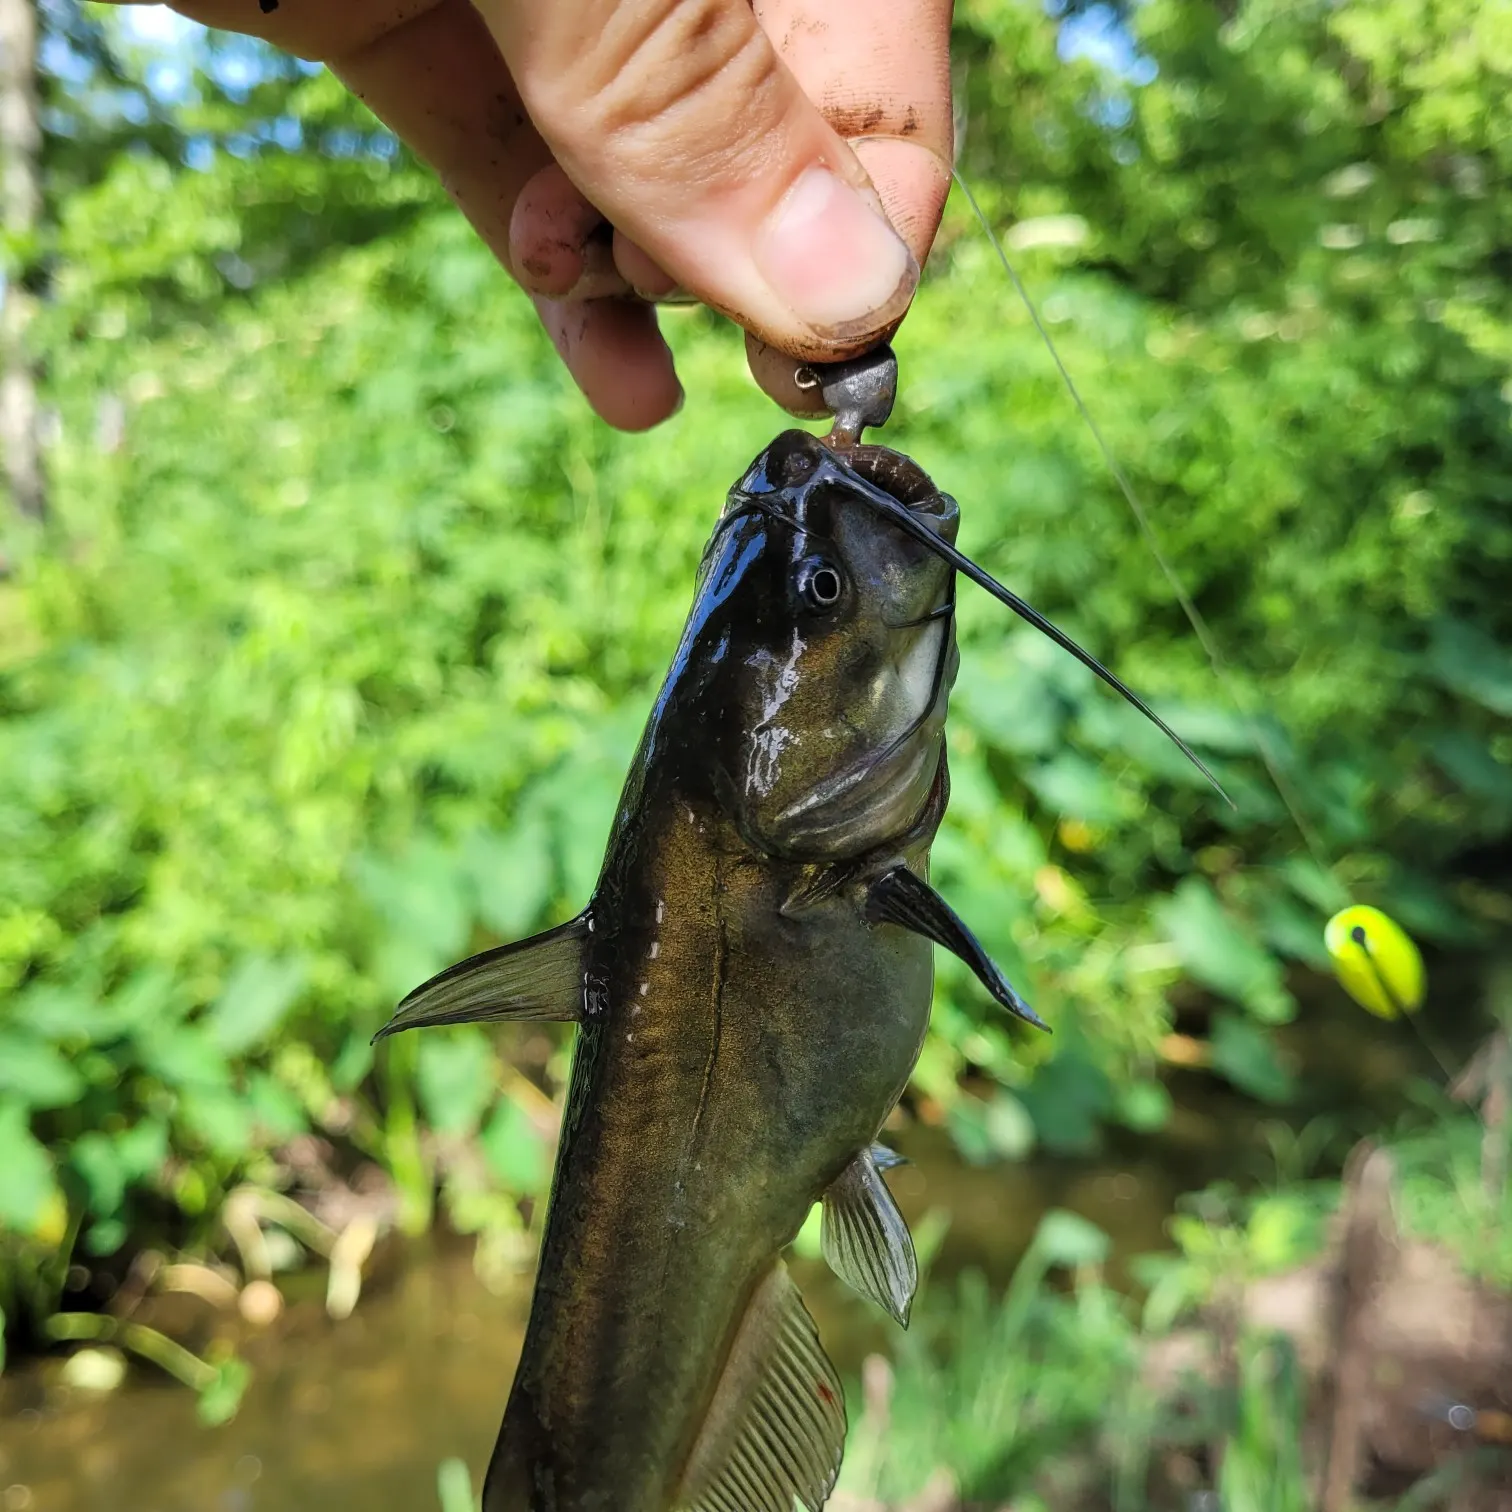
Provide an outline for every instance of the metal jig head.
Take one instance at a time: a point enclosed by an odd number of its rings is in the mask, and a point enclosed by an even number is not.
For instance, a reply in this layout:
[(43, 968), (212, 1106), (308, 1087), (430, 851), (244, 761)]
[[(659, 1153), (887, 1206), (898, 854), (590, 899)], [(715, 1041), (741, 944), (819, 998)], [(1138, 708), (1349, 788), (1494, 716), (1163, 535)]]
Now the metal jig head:
[(859, 444), (865, 427), (879, 427), (887, 422), (895, 402), (898, 373), (896, 356), (889, 344), (883, 345), (857, 358), (831, 364), (814, 364), (799, 371), (798, 382), (801, 389), (819, 388), (824, 404), (834, 418), (832, 430), (824, 440), (832, 449), (849, 450)]

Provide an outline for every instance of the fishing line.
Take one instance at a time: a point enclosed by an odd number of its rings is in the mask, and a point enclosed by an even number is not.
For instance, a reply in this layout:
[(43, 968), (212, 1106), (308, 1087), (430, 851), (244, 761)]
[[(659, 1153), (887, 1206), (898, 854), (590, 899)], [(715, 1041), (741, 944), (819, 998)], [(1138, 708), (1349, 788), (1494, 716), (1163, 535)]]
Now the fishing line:
[(1296, 793), (1273, 756), (1260, 723), (1247, 712), (1214, 635), (1161, 546), (1148, 515), (1081, 394), (1019, 273), (1014, 267), (992, 225), (957, 167), (950, 170), (1037, 330), (1074, 405), (1095, 440), (1161, 570), (1207, 656), (1214, 673), (1252, 739), (1279, 798), (1316, 864), (1326, 871), (1331, 867), (1326, 851), (1311, 823), (1304, 816)]
[[(1330, 873), (1331, 864), (1319, 835), (1304, 815), (1296, 790), (1283, 772), (1270, 747), (1262, 725), (1246, 707), (1216, 638), (1164, 550), (1142, 503), (1083, 398), (1029, 292), (1007, 254), (995, 230), (958, 168), (952, 165), (952, 173), (1047, 350), (1072, 401), (1094, 439), (1160, 569), (1196, 635), (1219, 682), (1252, 740), (1275, 790), (1316, 865)], [(1396, 1008), (1448, 1080), (1454, 1079), (1445, 1058), (1413, 1013), (1407, 1012), (1380, 969), (1367, 941), (1357, 938), (1371, 974), (1390, 1003)]]
[(1388, 974), (1382, 970), (1371, 947), (1367, 931), (1359, 924), (1350, 931), (1350, 938), (1360, 950), (1370, 975), (1386, 1001), (1400, 1017), (1408, 1022), (1420, 1042), (1437, 1064), (1447, 1082), (1452, 1083), (1456, 1075), (1416, 1017), (1415, 1010), (1410, 1009), (1388, 980)]

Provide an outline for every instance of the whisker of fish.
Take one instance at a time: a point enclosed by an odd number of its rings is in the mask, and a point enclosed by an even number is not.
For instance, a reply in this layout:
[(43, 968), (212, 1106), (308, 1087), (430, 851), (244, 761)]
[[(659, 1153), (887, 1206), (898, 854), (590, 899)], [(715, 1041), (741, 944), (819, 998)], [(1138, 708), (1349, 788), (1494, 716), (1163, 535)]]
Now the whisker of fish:
[(855, 480), (856, 491), (889, 520), (952, 565), (958, 572), (972, 580), (1082, 663), (1168, 737), (1231, 808), (1234, 803), (1211, 770), (1177, 732), (1115, 674), (1025, 600), (1006, 587), (957, 548), (946, 541), (896, 499), (859, 476)]
[(1241, 696), (1216, 637), (1160, 543), (1148, 513), (1081, 394), (1027, 288), (1003, 246), (991, 222), (959, 170), (952, 165), (951, 172), (1053, 362), (1066, 391), (1094, 439), (1160, 569), (1206, 655), (1215, 676), (1250, 737), (1277, 794), (1314, 861), (1327, 871), (1331, 863), (1318, 833), (1303, 811), (1296, 791), (1282, 769), (1264, 729)]

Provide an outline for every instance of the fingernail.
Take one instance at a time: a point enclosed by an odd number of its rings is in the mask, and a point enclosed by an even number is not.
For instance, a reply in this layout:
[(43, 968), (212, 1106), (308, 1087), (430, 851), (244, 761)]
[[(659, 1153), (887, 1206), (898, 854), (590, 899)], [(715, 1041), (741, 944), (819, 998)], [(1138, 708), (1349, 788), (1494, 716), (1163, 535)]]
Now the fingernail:
[(901, 315), (918, 281), (919, 268), (906, 245), (868, 198), (825, 168), (807, 168), (772, 214), (754, 246), (757, 266), (773, 290), (804, 324), (821, 336), (838, 338), (867, 334)]

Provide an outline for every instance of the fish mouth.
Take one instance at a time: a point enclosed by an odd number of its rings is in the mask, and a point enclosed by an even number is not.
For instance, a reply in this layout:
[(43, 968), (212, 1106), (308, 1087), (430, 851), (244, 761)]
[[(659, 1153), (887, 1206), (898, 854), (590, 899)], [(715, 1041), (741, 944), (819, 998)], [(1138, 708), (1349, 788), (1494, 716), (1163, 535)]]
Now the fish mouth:
[(823, 538), (811, 519), (811, 501), (828, 488), (836, 488), (869, 504), (954, 565), (951, 554), (960, 511), (954, 499), (940, 491), (916, 461), (890, 448), (874, 444), (858, 445), (841, 455), (807, 432), (792, 430), (779, 435), (762, 453), (730, 491), (720, 523), (720, 530), (742, 516), (756, 513)]

